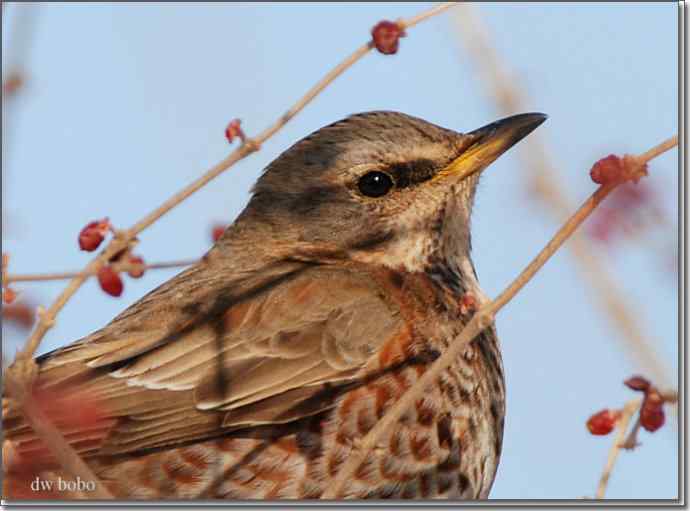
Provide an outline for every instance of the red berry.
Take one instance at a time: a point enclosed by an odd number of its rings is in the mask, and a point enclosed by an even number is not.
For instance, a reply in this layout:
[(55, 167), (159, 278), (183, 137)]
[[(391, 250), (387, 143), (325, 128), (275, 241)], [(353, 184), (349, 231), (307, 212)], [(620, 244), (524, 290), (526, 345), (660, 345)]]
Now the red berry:
[(399, 38), (406, 36), (405, 32), (398, 23), (387, 21), (381, 21), (372, 28), (372, 41), (377, 50), (383, 54), (388, 55), (397, 53), (399, 45)]
[(81, 250), (88, 251), (95, 251), (101, 243), (110, 228), (110, 223), (107, 217), (102, 220), (94, 221), (89, 223), (79, 232), (78, 241)]
[(243, 141), (246, 139), (245, 135), (240, 126), (242, 120), (238, 119), (232, 119), (228, 124), (225, 131), (225, 136), (229, 143), (233, 142), (235, 137), (239, 137)]
[(646, 430), (650, 432), (654, 432), (664, 425), (665, 421), (665, 416), (662, 405), (657, 406), (643, 406), (640, 412), (640, 425)]
[(128, 275), (132, 278), (139, 278), (143, 276), (146, 270), (144, 261), (142, 257), (133, 255), (129, 257), (128, 263), (131, 267), (128, 271)]
[(640, 411), (640, 423), (643, 428), (651, 433), (662, 427), (665, 422), (665, 415), (663, 409), (664, 399), (658, 391), (654, 387), (650, 387), (646, 392)]
[(590, 176), (593, 181), (598, 184), (607, 184), (624, 180), (624, 166), (622, 160), (617, 156), (612, 154), (597, 161), (590, 170)]
[(649, 389), (651, 384), (646, 378), (639, 376), (634, 376), (624, 381), (624, 384), (630, 388), (630, 389), (638, 391), (645, 392)]
[(123, 281), (117, 272), (110, 266), (103, 266), (99, 271), (97, 276), (101, 288), (108, 294), (115, 297), (119, 297), (123, 291)]
[(228, 226), (225, 225), (218, 224), (212, 227), (212, 240), (215, 242), (222, 236)]
[(4, 287), (2, 291), (2, 300), (4, 304), (10, 304), (14, 302), (16, 298), (16, 292), (12, 289), (8, 287)]
[(591, 416), (587, 421), (586, 425), (591, 434), (596, 435), (607, 435), (614, 429), (616, 421), (620, 418), (620, 411), (613, 411), (608, 409), (604, 409)]

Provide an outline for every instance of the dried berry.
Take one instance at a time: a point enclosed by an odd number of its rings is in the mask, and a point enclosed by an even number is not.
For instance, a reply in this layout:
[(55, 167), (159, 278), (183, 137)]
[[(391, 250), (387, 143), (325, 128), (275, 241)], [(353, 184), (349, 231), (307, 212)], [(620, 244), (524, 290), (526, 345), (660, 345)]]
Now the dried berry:
[(593, 181), (598, 184), (608, 184), (624, 180), (623, 164), (622, 160), (617, 156), (612, 154), (597, 161), (590, 170), (590, 176)]
[(218, 224), (217, 224), (213, 226), (211, 236), (212, 234), (212, 240), (215, 242), (222, 236), (225, 231), (227, 227), (226, 225)]
[(664, 425), (665, 421), (665, 414), (661, 406), (656, 407), (652, 406), (643, 406), (640, 412), (640, 425), (646, 430), (650, 432), (654, 432)]
[(665, 421), (665, 415), (663, 409), (664, 399), (654, 387), (650, 387), (646, 392), (640, 411), (640, 423), (643, 428), (650, 432), (654, 432), (664, 425)]
[(2, 289), (2, 300), (4, 304), (11, 304), (15, 301), (16, 297), (16, 292), (12, 289), (8, 287), (6, 287)]
[(382, 54), (388, 55), (397, 53), (399, 45), (399, 38), (406, 36), (405, 32), (399, 24), (391, 21), (381, 21), (372, 28), (372, 39), (374, 47)]
[(596, 435), (607, 435), (613, 430), (617, 421), (620, 417), (620, 412), (614, 410), (604, 409), (591, 416), (587, 421), (586, 425), (591, 434)]
[(138, 256), (131, 255), (128, 260), (130, 267), (128, 271), (128, 275), (132, 278), (139, 278), (143, 276), (146, 270), (144, 261), (142, 257)]
[(646, 378), (639, 376), (634, 376), (624, 381), (626, 382), (623, 383), (631, 389), (638, 391), (645, 392), (649, 389), (651, 384)]
[(101, 220), (90, 222), (79, 232), (78, 241), (81, 250), (88, 251), (95, 251), (101, 243), (110, 228), (110, 223), (107, 217)]
[(225, 130), (225, 136), (229, 143), (232, 143), (236, 137), (239, 137), (243, 142), (246, 138), (243, 131), (240, 126), (242, 120), (238, 119), (232, 119), (228, 124)]
[(103, 266), (99, 271), (97, 276), (101, 288), (108, 294), (115, 297), (119, 297), (122, 294), (124, 285), (120, 275), (110, 266)]

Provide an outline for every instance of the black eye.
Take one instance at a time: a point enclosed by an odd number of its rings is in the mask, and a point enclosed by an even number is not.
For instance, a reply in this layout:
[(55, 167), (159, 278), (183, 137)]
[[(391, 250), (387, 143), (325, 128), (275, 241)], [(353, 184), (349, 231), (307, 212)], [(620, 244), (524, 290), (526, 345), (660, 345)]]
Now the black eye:
[(359, 189), (362, 194), (369, 197), (380, 197), (388, 193), (394, 184), (393, 181), (389, 175), (383, 172), (373, 171), (366, 174), (359, 179), (358, 184)]

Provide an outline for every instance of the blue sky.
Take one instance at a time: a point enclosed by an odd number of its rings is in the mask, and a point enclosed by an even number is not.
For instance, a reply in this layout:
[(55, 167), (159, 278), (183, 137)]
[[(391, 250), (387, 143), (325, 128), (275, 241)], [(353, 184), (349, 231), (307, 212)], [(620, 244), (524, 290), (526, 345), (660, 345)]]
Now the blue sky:
[[(364, 42), (376, 21), (410, 16), (432, 4), (50, 4), (40, 5), (32, 43), (24, 63), (29, 81), (6, 121), (10, 138), (4, 141), (4, 206), (3, 251), (12, 253), (12, 272), (79, 270), (90, 258), (76, 249), (76, 233), (88, 220), (108, 216), (118, 227), (130, 225), (229, 153), (222, 131), (230, 118), (239, 117), (249, 135), (264, 129), (342, 57)], [(595, 189), (587, 173), (593, 162), (609, 153), (640, 152), (677, 132), (677, 6), (673, 3), (486, 3), (477, 7), (502, 58), (510, 65), (512, 76), (527, 92), (525, 111), (545, 111), (551, 118), (538, 129), (557, 160), (558, 179), (572, 200), (579, 203)], [(640, 368), (626, 353), (626, 341), (600, 310), (567, 251), (561, 251), (496, 320), (503, 347), (508, 390), (504, 451), (492, 498), (573, 498), (593, 494), (612, 439), (589, 436), (583, 424), (592, 411), (621, 405), (633, 396), (620, 382)], [(399, 110), (460, 131), (468, 131), (501, 117), (447, 13), (410, 30), (396, 56), (368, 55), (263, 147), (142, 234), (139, 250), (149, 262), (200, 256), (209, 246), (209, 226), (215, 221), (231, 221), (245, 205), (251, 185), (267, 163), (301, 137), (350, 113), (376, 109)], [(662, 267), (660, 249), (673, 252), (663, 240), (675, 240), (677, 228), (678, 158), (673, 150), (652, 163), (650, 177), (669, 222), (651, 234), (613, 248), (599, 247), (596, 254), (624, 291), (673, 379), (678, 366), (678, 290), (674, 275)], [(514, 151), (497, 161), (481, 180), (473, 219), (474, 259), (484, 291), (494, 297), (515, 277), (557, 229), (558, 221), (528, 194), (524, 172)], [(677, 494), (677, 427), (669, 426), (652, 435), (642, 434), (640, 450), (622, 453), (609, 487), (610, 498), (674, 498)], [(160, 270), (138, 281), (127, 280), (125, 294), (119, 300), (103, 295), (95, 282), (88, 282), (62, 314), (40, 349), (45, 351), (74, 340), (102, 326), (126, 306), (174, 274)], [(64, 286), (64, 282), (20, 286), (37, 301), (47, 305)], [(19, 337), (5, 328), (6, 357), (13, 353)], [(12, 22), (15, 6), (10, 6), (2, 29)], [(3, 63), (8, 35), (3, 29)]]

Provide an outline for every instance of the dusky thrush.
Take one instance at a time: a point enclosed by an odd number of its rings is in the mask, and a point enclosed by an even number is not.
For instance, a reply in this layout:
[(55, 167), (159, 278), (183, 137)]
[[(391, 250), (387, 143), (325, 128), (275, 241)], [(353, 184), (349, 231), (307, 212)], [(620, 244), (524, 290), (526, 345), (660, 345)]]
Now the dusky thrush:
[[(277, 157), (258, 180), (248, 205), (202, 260), (143, 297), (102, 329), (74, 343), (39, 357), (35, 392), (56, 396), (75, 396), (96, 404), (100, 414), (89, 423), (58, 424), (65, 436), (115, 496), (122, 499), (206, 498), (246, 499), (319, 498), (362, 437), (456, 337), (473, 313), (466, 300), (484, 301), (471, 258), (470, 216), (480, 172), (547, 118), (537, 113), (512, 116), (463, 135), (401, 113), (380, 111), (354, 115), (314, 132)], [(486, 498), (492, 485), (501, 452), (504, 416), (504, 378), (498, 341), (493, 326), (483, 332), (367, 456), (344, 487), (340, 498)], [(6, 412), (5, 439), (10, 441), (16, 462), (5, 477), (5, 496), (39, 497), (27, 489), (34, 476), (68, 478), (18, 413)], [(27, 463), (33, 467), (32, 478), (18, 477)]]

